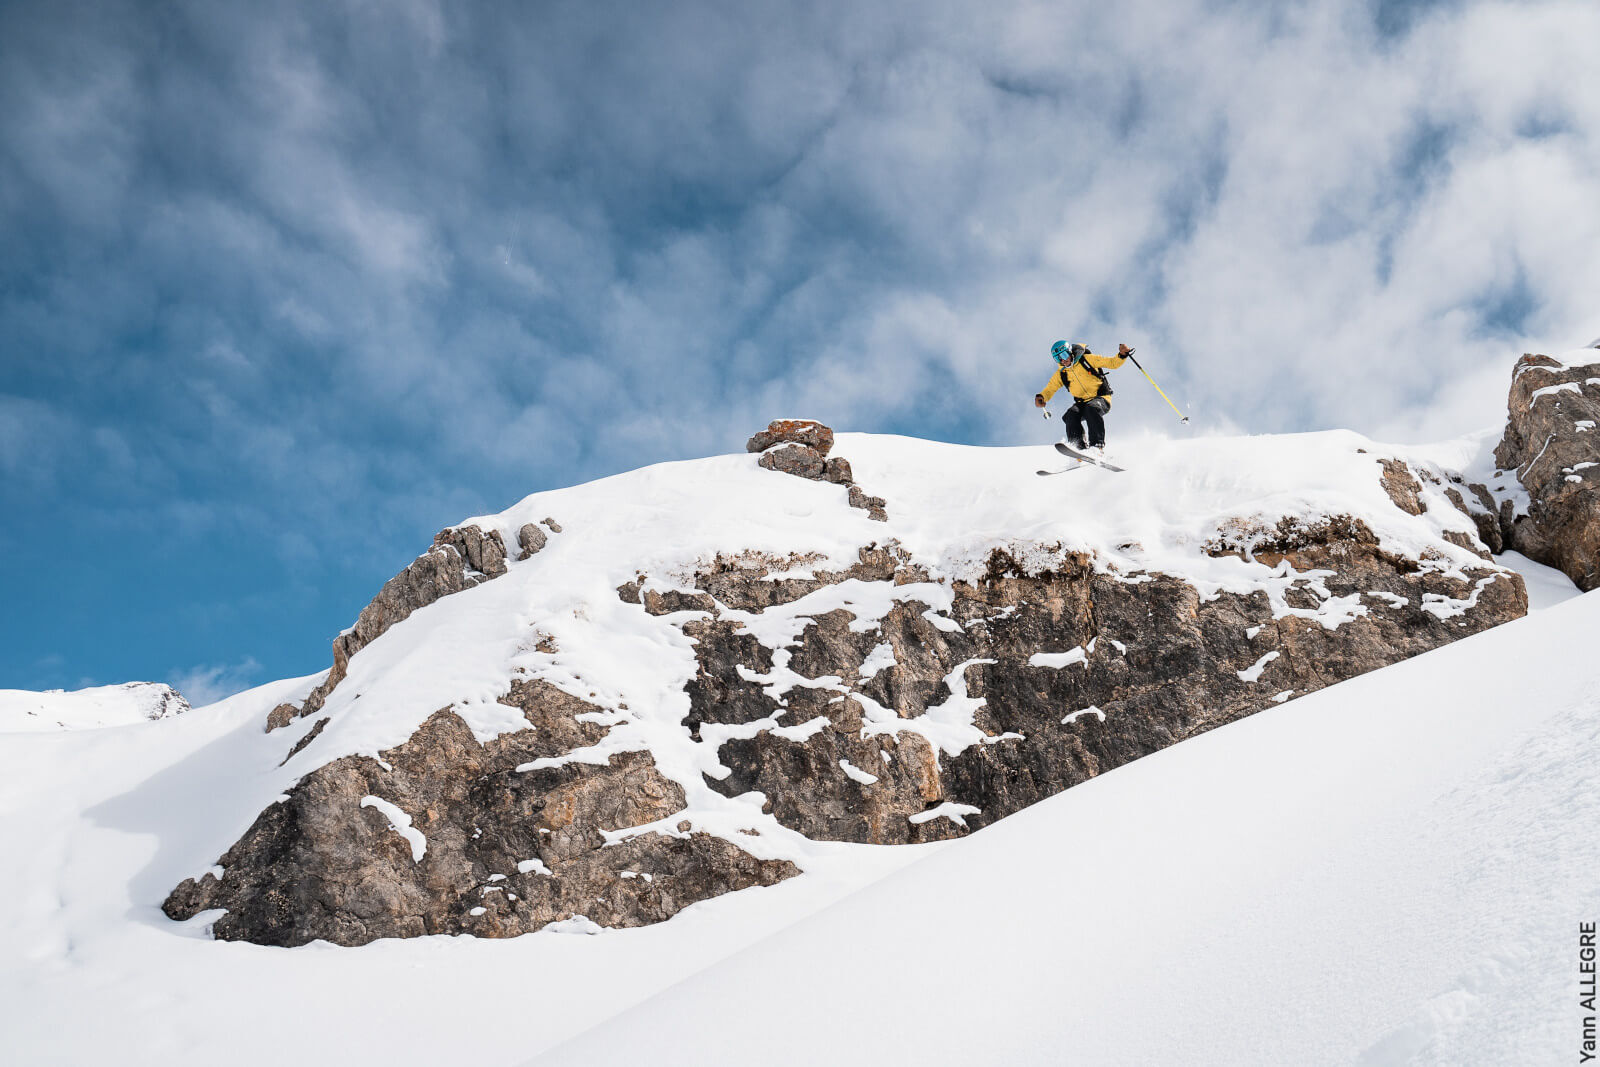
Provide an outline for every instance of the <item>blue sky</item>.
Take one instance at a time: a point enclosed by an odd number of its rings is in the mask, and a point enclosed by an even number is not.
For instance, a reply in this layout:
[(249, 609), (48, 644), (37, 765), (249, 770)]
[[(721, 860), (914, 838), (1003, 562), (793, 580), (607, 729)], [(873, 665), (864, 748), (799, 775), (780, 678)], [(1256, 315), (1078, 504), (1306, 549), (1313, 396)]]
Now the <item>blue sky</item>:
[[(882, 3), (462, 4), (320, 0), (272, 5), (25, 3), (0, 8), (0, 540), (10, 567), (0, 627), (0, 689), (169, 679), (199, 697), (327, 666), (330, 640), (441, 527), (528, 494), (663, 460), (734, 451), (769, 418), (804, 414), (843, 428), (984, 443), (1026, 443), (1049, 431), (1029, 406), (1056, 337), (1131, 343), (1203, 434), (1346, 427), (1399, 441), (1449, 436), (1495, 422), (1516, 353), (1577, 347), (1600, 331), (1600, 76), (1586, 52), (1600, 32), (1590, 3)], [(1111, 432), (1180, 432), (1159, 398), (1136, 378), (1120, 383)]]

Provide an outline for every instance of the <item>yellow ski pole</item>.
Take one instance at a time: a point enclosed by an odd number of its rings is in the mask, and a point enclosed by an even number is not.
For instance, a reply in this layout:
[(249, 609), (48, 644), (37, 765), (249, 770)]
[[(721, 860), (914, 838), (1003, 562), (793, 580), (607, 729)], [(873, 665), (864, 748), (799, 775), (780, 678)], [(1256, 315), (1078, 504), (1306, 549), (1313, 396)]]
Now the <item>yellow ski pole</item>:
[(1181, 424), (1187, 424), (1189, 420), (1169, 397), (1164, 393), (1138, 361), (1132, 357), (1134, 351), (1131, 347), (1125, 354), (1144, 375), (1150, 383), (1179, 416)]

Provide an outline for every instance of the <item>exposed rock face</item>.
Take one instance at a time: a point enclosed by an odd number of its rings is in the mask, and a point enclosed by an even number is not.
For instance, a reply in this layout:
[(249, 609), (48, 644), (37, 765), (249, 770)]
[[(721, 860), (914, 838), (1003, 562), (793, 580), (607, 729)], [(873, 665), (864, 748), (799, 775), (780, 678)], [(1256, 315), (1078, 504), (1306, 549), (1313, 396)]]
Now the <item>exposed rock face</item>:
[[(297, 708), (291, 704), (278, 705), (269, 715), (265, 729), (269, 731), (285, 726), (296, 717), (309, 716), (320, 710), (333, 690), (346, 675), (349, 659), (373, 640), (417, 610), (445, 596), (506, 574), (506, 549), (497, 530), (484, 534), (476, 525), (458, 528), (447, 528), (435, 536), (433, 546), (385, 584), (376, 597), (362, 611), (355, 624), (333, 641), (334, 664), (326, 680)], [(536, 526), (523, 527), (523, 559), (544, 547), (545, 537)]]
[(825, 462), (823, 454), (814, 449), (799, 445), (789, 445), (762, 453), (758, 462), (763, 468), (818, 481), (823, 477)]
[[(842, 609), (814, 616), (794, 646), (766, 649), (736, 625), (715, 620), (690, 625), (700, 664), (687, 725), (698, 735), (712, 724), (739, 726), (771, 719), (773, 728), (722, 743), (720, 761), (731, 772), (714, 786), (730, 796), (759, 790), (780, 822), (813, 838), (892, 844), (959, 836), (1104, 771), (1296, 695), (1375, 669), (1526, 613), (1526, 595), (1519, 578), (1486, 569), (1460, 578), (1383, 553), (1365, 524), (1346, 517), (1307, 528), (1288, 521), (1272, 529), (1239, 529), (1213, 543), (1210, 551), (1290, 566), (1277, 609), (1265, 592), (1204, 598), (1191, 585), (1157, 573), (1124, 580), (1096, 572), (1091, 557), (1072, 554), (1053, 572), (1028, 576), (998, 550), (982, 582), (956, 583), (952, 609), (940, 613), (918, 599), (896, 604), (872, 629), (852, 629), (853, 613)], [(716, 581), (749, 611), (810, 590), (776, 590), (754, 575), (737, 591), (726, 572), (703, 577), (703, 588)], [(777, 727), (778, 716), (789, 724), (817, 724), (802, 740)], [(980, 702), (965, 737), (956, 727), (964, 710)], [(785, 675), (793, 684), (776, 700), (769, 685)], [(900, 569), (892, 580), (906, 586), (920, 577)]]
[(1444, 490), (1446, 496), (1458, 510), (1473, 520), (1480, 543), (1491, 553), (1496, 554), (1504, 551), (1509, 543), (1512, 527), (1512, 501), (1496, 502), (1491, 492), (1481, 483), (1465, 484), (1457, 477), (1454, 484)]
[(1404, 463), (1396, 459), (1384, 459), (1380, 461), (1383, 471), (1381, 482), (1391, 499), (1400, 509), (1408, 514), (1417, 515), (1423, 514), (1426, 508), (1420, 499), (1422, 487), (1413, 473)]
[(1533, 559), (1562, 570), (1584, 591), (1600, 587), (1600, 360), (1583, 366), (1568, 366), (1547, 356), (1528, 354), (1517, 363), (1509, 398), (1509, 418), (1505, 434), (1494, 456), (1501, 470), (1513, 470), (1529, 496), (1528, 512), (1510, 523), (1509, 546)]
[[(541, 682), (517, 683), (502, 702), (521, 706), (532, 728), (480, 744), (460, 717), (446, 709), (435, 714), (405, 743), (374, 759), (348, 756), (318, 768), (267, 810), (221, 859), (225, 875), (182, 882), (163, 905), (170, 918), (185, 919), (212, 907), (228, 910), (213, 926), (217, 938), (291, 947), (321, 938), (342, 945), (436, 933), (510, 937), (581, 914), (601, 926), (624, 927), (659, 922), (698, 900), (748, 886), (772, 884), (798, 872), (789, 862), (758, 859), (720, 838), (676, 826), (669, 819), (684, 808), (683, 788), (659, 774), (649, 753), (618, 753), (606, 765), (552, 760), (600, 738), (606, 728), (578, 718), (601, 710)], [(633, 837), (616, 832), (659, 823)], [(607, 834), (622, 839), (607, 848)]]

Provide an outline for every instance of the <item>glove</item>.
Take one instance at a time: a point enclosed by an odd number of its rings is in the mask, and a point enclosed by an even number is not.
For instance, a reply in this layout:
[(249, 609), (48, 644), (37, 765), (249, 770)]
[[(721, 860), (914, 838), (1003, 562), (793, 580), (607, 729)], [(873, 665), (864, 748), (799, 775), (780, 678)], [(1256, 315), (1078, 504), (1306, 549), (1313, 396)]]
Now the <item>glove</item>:
[(1133, 354), (1135, 350), (1124, 343), (1120, 343), (1119, 346), (1118, 356), (1125, 357)]
[(1042, 408), (1046, 406), (1046, 402), (1042, 394), (1035, 394), (1034, 401), (1036, 407)]

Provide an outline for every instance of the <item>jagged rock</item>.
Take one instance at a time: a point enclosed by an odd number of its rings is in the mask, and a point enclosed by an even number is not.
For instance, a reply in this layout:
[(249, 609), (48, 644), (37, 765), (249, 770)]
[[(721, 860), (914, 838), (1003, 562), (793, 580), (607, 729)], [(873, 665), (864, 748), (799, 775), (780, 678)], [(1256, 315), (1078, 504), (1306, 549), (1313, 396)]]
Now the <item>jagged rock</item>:
[(1395, 459), (1380, 459), (1383, 471), (1381, 483), (1392, 501), (1402, 510), (1411, 515), (1422, 515), (1427, 508), (1420, 498), (1422, 486), (1405, 462)]
[(486, 535), (476, 526), (471, 525), (460, 528), (448, 528), (435, 535), (434, 548), (452, 548), (465, 557), (471, 570), (487, 578), (499, 577), (506, 573), (506, 551), (498, 531), (491, 531)]
[(1508, 402), (1508, 425), (1494, 456), (1500, 470), (1514, 471), (1530, 498), (1528, 514), (1516, 516), (1510, 527), (1509, 546), (1533, 559), (1562, 570), (1584, 591), (1600, 588), (1600, 362), (1570, 367), (1547, 356), (1527, 354), (1516, 365)]
[(1501, 526), (1498, 506), (1486, 487), (1481, 484), (1475, 483), (1466, 486), (1470, 499), (1454, 486), (1445, 489), (1445, 495), (1455, 507), (1473, 521), (1480, 541), (1493, 555), (1504, 551), (1509, 530)]
[(284, 703), (276, 706), (268, 715), (265, 728), (267, 733), (290, 724), (299, 714), (300, 709), (296, 705), (289, 703)]
[(546, 546), (548, 537), (535, 523), (529, 523), (522, 526), (519, 532), (518, 538), (522, 551), (519, 560), (526, 560)]
[(825, 456), (831, 449), (834, 442), (834, 434), (831, 428), (812, 420), (773, 420), (766, 429), (755, 434), (746, 442), (747, 453), (764, 452), (775, 444), (790, 443), (805, 446)]
[(293, 745), (279, 766), (285, 765), (318, 738), (330, 720), (327, 716), (317, 720), (311, 729)]
[(896, 541), (884, 546), (873, 544), (859, 549), (856, 563), (843, 570), (817, 570), (808, 578), (789, 578), (785, 573), (797, 567), (810, 568), (816, 557), (799, 556), (777, 559), (757, 553), (719, 556), (693, 576), (694, 587), (710, 594), (718, 602), (739, 611), (758, 612), (775, 605), (790, 603), (826, 586), (850, 580), (869, 582), (891, 582), (896, 585), (929, 580), (927, 572), (912, 562), (908, 554)]
[(516, 685), (501, 702), (521, 705), (533, 728), (479, 744), (463, 721), (448, 708), (433, 715), (408, 741), (373, 758), (343, 757), (308, 773), (283, 801), (270, 806), (220, 861), (225, 873), (180, 883), (162, 907), (171, 918), (186, 919), (205, 909), (227, 909), (212, 928), (217, 938), (291, 947), (318, 939), (354, 946), (379, 938), (442, 933), (502, 937), (528, 932), (579, 914), (602, 926), (635, 926), (660, 921), (699, 900), (751, 885), (769, 885), (799, 872), (789, 862), (757, 859), (720, 838), (697, 832), (652, 830), (607, 847), (605, 833), (657, 823), (684, 809), (683, 788), (660, 774), (648, 752), (618, 753), (604, 765), (575, 762), (537, 769), (525, 765), (596, 741), (606, 729), (575, 717), (601, 710), (541, 682)]
[(562, 533), (562, 528), (553, 518), (547, 517), (541, 521), (552, 533)]
[(500, 699), (500, 703), (520, 709), (534, 729), (534, 735), (519, 742), (535, 758), (553, 758), (598, 743), (608, 732), (606, 727), (579, 717), (593, 714), (600, 710), (597, 706), (571, 695), (542, 679), (514, 681), (508, 693)]
[(762, 453), (759, 459), (759, 465), (764, 468), (812, 480), (820, 480), (823, 476), (825, 461), (822, 453), (812, 448), (801, 445), (788, 445)]
[[(334, 689), (346, 675), (350, 658), (408, 615), (443, 597), (507, 573), (505, 547), (497, 530), (486, 533), (471, 525), (459, 528), (447, 528), (435, 536), (433, 546), (385, 584), (375, 598), (361, 612), (354, 626), (338, 636), (333, 643), (334, 664), (326, 680), (310, 694), (298, 712), (300, 718), (319, 712)], [(268, 717), (268, 732), (287, 724), (281, 705)]]
[(853, 475), (849, 461), (841, 457), (829, 457), (824, 464), (823, 479), (832, 483), (847, 485), (853, 484)]
[(879, 521), (887, 521), (886, 502), (883, 497), (869, 496), (858, 485), (851, 485), (849, 488), (848, 501), (850, 507), (867, 510), (871, 519)]
[(643, 593), (643, 603), (646, 611), (652, 615), (665, 615), (683, 611), (716, 611), (715, 600), (709, 594), (701, 593), (696, 594), (675, 590), (661, 592), (650, 590)]
[[(1216, 540), (1210, 550), (1317, 576), (1288, 579), (1283, 604), (1276, 609), (1265, 592), (1204, 596), (1185, 582), (1160, 574), (1140, 575), (1137, 584), (1096, 572), (1091, 556), (1070, 553), (1054, 572), (1030, 575), (997, 549), (982, 582), (956, 584), (953, 608), (943, 622), (920, 600), (896, 605), (871, 630), (851, 630), (853, 615), (844, 609), (814, 616), (788, 652), (787, 668), (808, 679), (840, 678), (836, 686), (796, 685), (776, 700), (766, 684), (776, 655), (731, 621), (703, 621), (684, 628), (695, 640), (699, 666), (685, 723), (696, 737), (704, 723), (746, 724), (781, 715), (785, 724), (827, 723), (800, 742), (766, 731), (722, 743), (718, 757), (730, 773), (713, 787), (731, 797), (756, 790), (780, 822), (813, 838), (892, 844), (959, 836), (1113, 767), (1269, 706), (1278, 693), (1312, 691), (1522, 615), (1527, 597), (1517, 576), (1486, 569), (1459, 578), (1383, 551), (1366, 523), (1342, 515), (1309, 525), (1288, 518), (1273, 526), (1238, 525)], [(973, 735), (957, 754), (938, 752), (916, 729), (919, 718), (952, 702), (982, 699)], [(751, 578), (739, 595), (725, 588), (719, 599), (772, 605), (785, 597), (763, 595), (764, 579)], [(864, 674), (864, 665), (885, 645), (893, 661)], [(1040, 654), (1060, 657), (1058, 667), (1035, 661)], [(1326, 612), (1340, 620), (1332, 630), (1318, 620)], [(941, 812), (963, 814), (963, 826)]]

